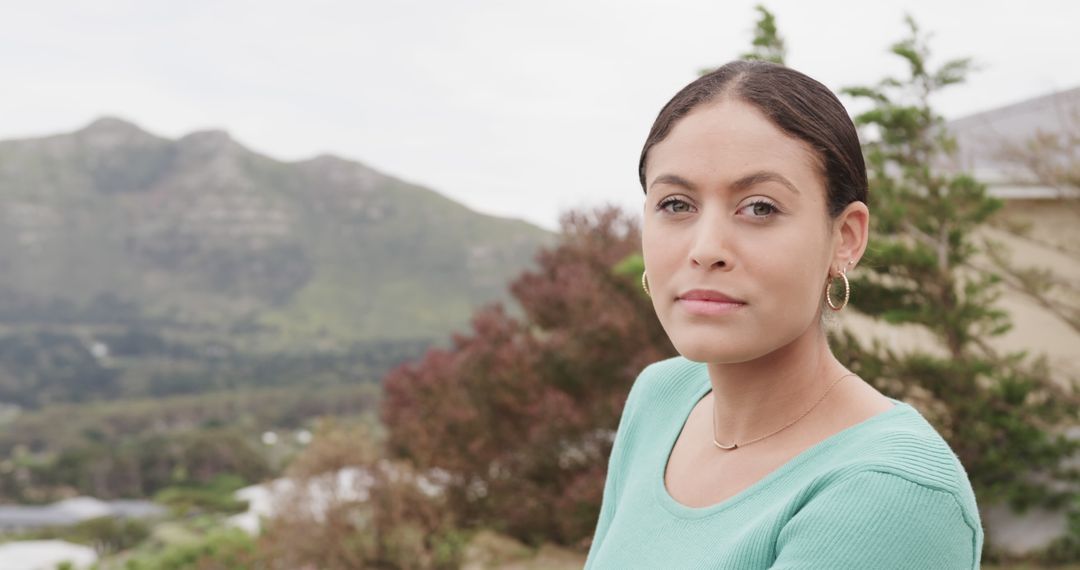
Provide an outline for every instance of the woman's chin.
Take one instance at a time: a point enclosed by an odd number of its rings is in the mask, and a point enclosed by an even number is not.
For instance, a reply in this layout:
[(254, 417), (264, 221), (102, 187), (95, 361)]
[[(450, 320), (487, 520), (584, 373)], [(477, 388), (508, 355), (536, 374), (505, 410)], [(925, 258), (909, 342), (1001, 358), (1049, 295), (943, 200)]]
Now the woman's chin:
[(702, 342), (699, 338), (682, 342), (673, 339), (673, 344), (677, 351), (685, 358), (694, 362), (728, 364), (732, 364), (749, 361), (762, 355), (746, 346), (736, 346), (728, 340), (717, 340), (713, 342)]

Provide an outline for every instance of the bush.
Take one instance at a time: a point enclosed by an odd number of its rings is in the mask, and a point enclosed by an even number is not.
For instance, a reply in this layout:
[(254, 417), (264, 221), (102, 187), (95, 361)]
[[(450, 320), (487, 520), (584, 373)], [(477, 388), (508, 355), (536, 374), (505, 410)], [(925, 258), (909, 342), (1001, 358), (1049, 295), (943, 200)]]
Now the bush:
[(563, 217), (562, 242), (537, 254), (538, 271), (525, 273), (511, 284), (511, 291), (524, 310), (525, 320), (512, 319), (499, 305), (483, 309), (473, 319), (471, 333), (455, 335), (451, 349), (429, 351), (419, 363), (401, 366), (386, 377), (382, 417), (389, 430), (389, 453), (422, 469), (440, 469), (450, 474), (446, 499), (458, 522), (468, 528), (491, 527), (532, 544), (548, 541), (574, 545), (587, 541), (597, 522), (610, 446), (629, 389), (639, 371), (648, 364), (676, 354), (641, 287), (641, 272), (627, 270), (626, 260), (639, 253), (640, 235), (635, 219), (613, 207), (586, 214), (570, 213)]
[(266, 522), (257, 549), (261, 558), (286, 568), (314, 567), (324, 570), (343, 570), (366, 567), (431, 570), (457, 568), (467, 537), (458, 528), (440, 493), (427, 493), (420, 486), (423, 476), (406, 463), (393, 463), (380, 458), (378, 439), (368, 426), (325, 422), (318, 429), (313, 441), (288, 469), (294, 490), (278, 504), (276, 516)]
[(219, 529), (210, 533), (197, 542), (170, 546), (158, 553), (131, 558), (125, 563), (124, 570), (263, 570), (277, 567), (266, 565), (269, 560), (259, 558), (255, 548), (255, 541), (242, 531), (234, 529)]
[(73, 526), (64, 537), (69, 541), (91, 545), (100, 554), (109, 554), (132, 548), (150, 536), (150, 530), (147, 524), (138, 520), (106, 516), (83, 521)]
[(243, 479), (235, 475), (227, 474), (221, 474), (216, 476), (208, 483), (204, 485), (192, 484), (173, 486), (162, 490), (155, 497), (155, 501), (168, 506), (175, 512), (182, 515), (198, 512), (237, 513), (247, 510), (247, 503), (237, 499), (232, 495), (236, 490), (241, 488), (247, 484)]

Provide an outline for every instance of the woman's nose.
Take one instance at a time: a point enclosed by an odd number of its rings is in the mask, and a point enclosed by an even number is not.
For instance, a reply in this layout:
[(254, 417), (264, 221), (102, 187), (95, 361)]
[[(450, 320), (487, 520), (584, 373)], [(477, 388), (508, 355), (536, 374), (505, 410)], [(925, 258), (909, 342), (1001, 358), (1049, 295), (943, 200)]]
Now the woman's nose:
[(690, 255), (691, 262), (696, 265), (708, 268), (714, 267), (729, 268), (731, 263), (729, 247), (728, 229), (725, 222), (715, 217), (708, 217), (702, 216), (699, 221), (698, 226), (695, 230)]

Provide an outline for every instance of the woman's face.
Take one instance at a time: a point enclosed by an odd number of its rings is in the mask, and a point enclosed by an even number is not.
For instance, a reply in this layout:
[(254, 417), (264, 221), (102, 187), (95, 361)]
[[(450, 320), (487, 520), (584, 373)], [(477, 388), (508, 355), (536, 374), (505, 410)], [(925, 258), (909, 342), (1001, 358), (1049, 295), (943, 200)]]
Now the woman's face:
[[(818, 323), (823, 292), (830, 266), (835, 260), (834, 228), (826, 213), (826, 189), (808, 145), (782, 132), (755, 107), (740, 100), (726, 99), (702, 105), (678, 121), (666, 138), (650, 149), (646, 166), (646, 195), (643, 223), (643, 255), (653, 304), (661, 323), (677, 350), (686, 358), (699, 362), (732, 363), (749, 361), (787, 345)], [(715, 291), (738, 303), (719, 302)]]

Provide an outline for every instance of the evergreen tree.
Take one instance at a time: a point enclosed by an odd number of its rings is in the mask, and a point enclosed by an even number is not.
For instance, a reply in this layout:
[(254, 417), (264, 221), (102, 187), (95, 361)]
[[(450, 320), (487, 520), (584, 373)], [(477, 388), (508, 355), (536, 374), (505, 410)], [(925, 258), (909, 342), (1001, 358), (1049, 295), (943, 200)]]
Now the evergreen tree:
[(955, 59), (931, 70), (927, 38), (909, 15), (909, 35), (890, 49), (905, 61), (910, 74), (903, 78), (886, 77), (875, 86), (844, 88), (846, 94), (871, 103), (871, 108), (855, 117), (856, 124), (877, 130), (873, 140), (864, 144), (870, 178), (871, 238), (862, 276), (852, 277), (852, 303), (859, 311), (897, 325), (914, 324), (931, 333), (939, 349), (900, 351), (877, 340), (867, 345), (848, 330), (833, 341), (834, 351), (855, 370), (882, 390), (916, 402), (953, 447), (966, 469), (982, 506), (1007, 501), (1018, 511), (1037, 504), (1057, 508), (1075, 496), (1080, 473), (1064, 463), (1080, 446), (1063, 433), (1066, 426), (1076, 424), (1078, 399), (1075, 387), (1064, 388), (1042, 358), (1030, 358), (1025, 352), (1001, 353), (986, 340), (1005, 333), (1011, 325), (1007, 314), (995, 306), (1002, 286), (996, 274), (971, 268), (972, 258), (987, 254), (972, 233), (1001, 207), (1001, 202), (987, 195), (985, 186), (966, 174), (950, 173), (934, 167), (955, 145), (929, 100), (943, 88), (963, 82), (973, 67), (970, 59)]
[[(751, 60), (763, 60), (783, 65), (786, 54), (785, 40), (779, 34), (774, 14), (763, 5), (759, 4), (754, 7), (759, 14), (759, 18), (755, 26), (751, 51), (740, 54), (739, 58)], [(716, 68), (704, 68), (699, 70), (699, 75), (705, 75)]]
[(739, 58), (753, 60), (762, 60), (785, 65), (786, 49), (784, 38), (780, 36), (777, 28), (774, 14), (759, 3), (754, 9), (759, 13), (759, 18), (755, 26), (754, 35), (752, 42), (753, 50), (741, 54)]

